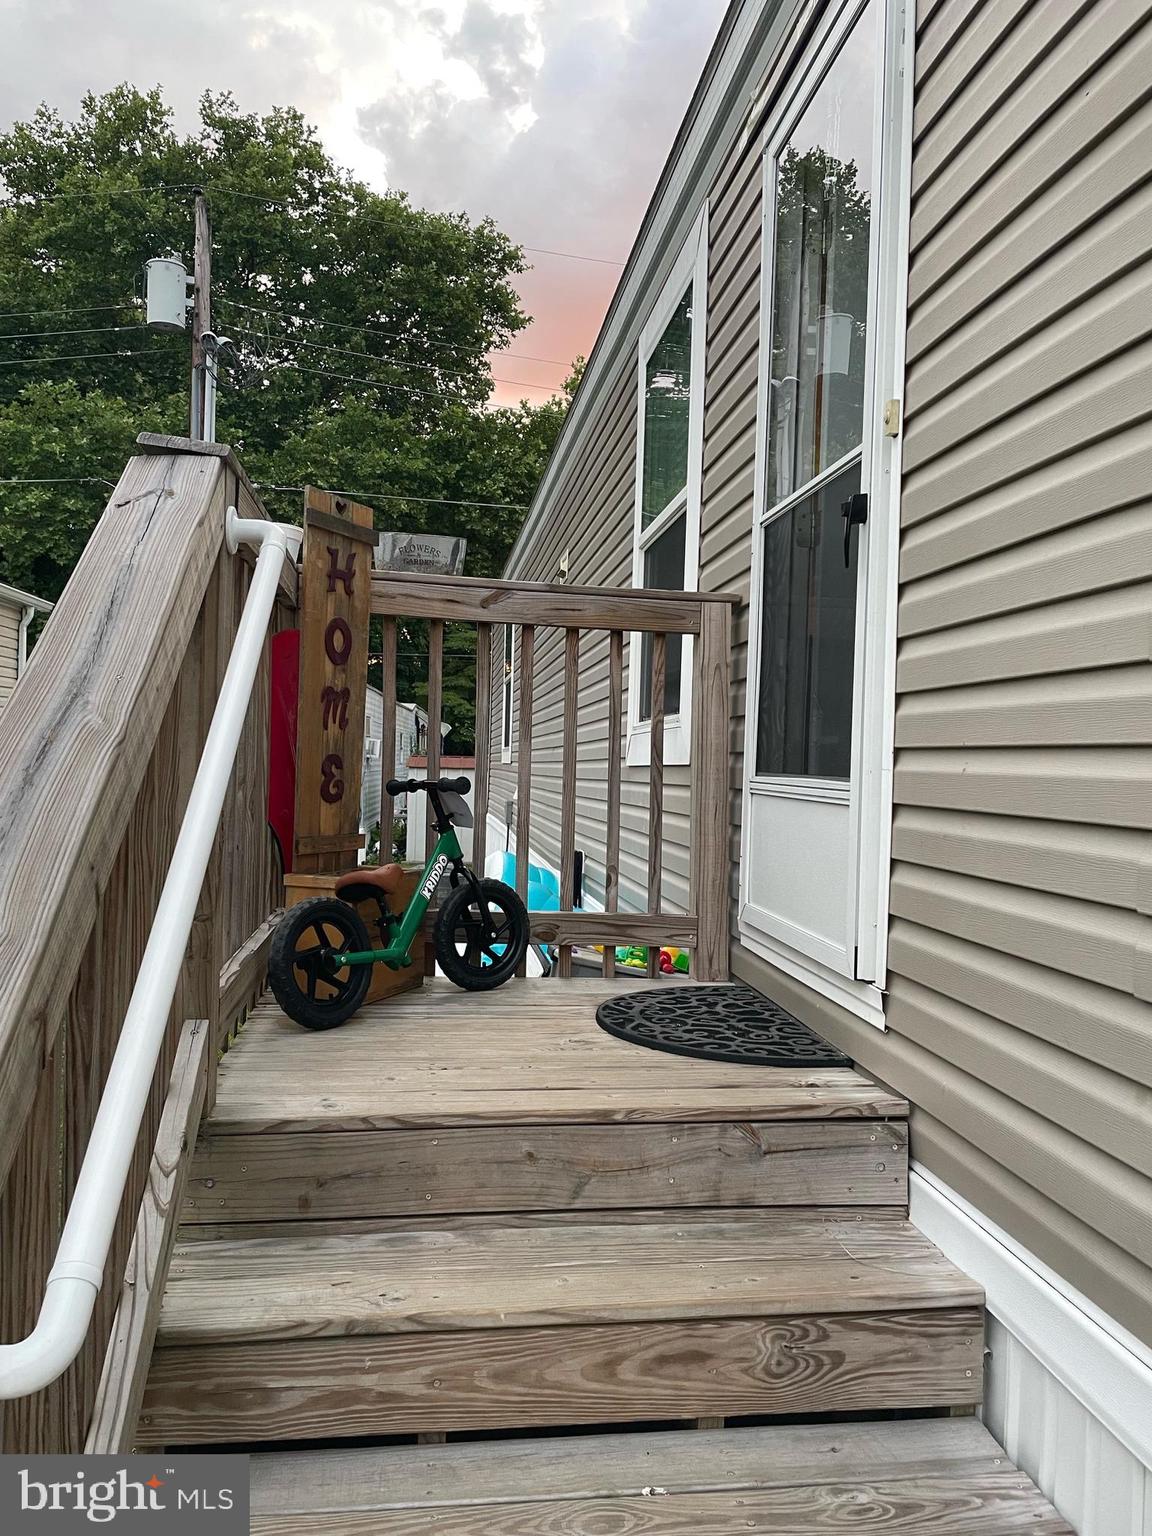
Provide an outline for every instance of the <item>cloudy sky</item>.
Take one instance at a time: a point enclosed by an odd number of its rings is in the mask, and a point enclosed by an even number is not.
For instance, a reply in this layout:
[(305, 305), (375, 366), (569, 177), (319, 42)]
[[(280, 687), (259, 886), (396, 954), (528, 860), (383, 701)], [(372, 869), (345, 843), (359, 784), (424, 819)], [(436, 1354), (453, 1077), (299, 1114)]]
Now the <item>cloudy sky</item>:
[[(182, 127), (194, 122), (196, 98), (205, 87), (233, 90), (243, 109), (295, 104), (314, 122), (335, 158), (379, 189), (395, 185), (426, 208), (492, 215), (512, 238), (528, 246), (598, 259), (586, 261), (534, 252), (520, 291), (536, 323), (513, 343), (514, 352), (565, 363), (591, 346), (631, 243), (722, 16), (726, 0), (279, 0), (0, 0), (0, 121), (26, 117), (42, 99), (71, 114), (85, 89), (101, 91), (124, 79), (144, 88), (161, 83)], [(497, 359), (495, 372), (504, 378), (554, 387), (564, 375), (559, 365), (518, 357)], [(497, 398), (543, 400), (545, 394), (502, 385)]]

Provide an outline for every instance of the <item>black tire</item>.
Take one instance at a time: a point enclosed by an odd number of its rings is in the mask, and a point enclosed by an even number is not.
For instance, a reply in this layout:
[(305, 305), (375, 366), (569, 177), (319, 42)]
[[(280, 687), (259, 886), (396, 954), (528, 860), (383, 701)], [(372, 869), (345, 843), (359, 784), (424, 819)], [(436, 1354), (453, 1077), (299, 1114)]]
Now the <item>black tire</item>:
[(366, 965), (334, 969), (325, 956), (342, 951), (361, 951), (373, 948), (361, 917), (354, 907), (336, 898), (322, 897), (303, 901), (290, 909), (276, 928), (270, 949), (268, 976), (272, 992), (283, 1011), (296, 1022), (311, 1030), (326, 1030), (344, 1023), (361, 1005), (371, 982), (372, 966)]
[[(529, 940), (528, 913), (515, 890), (495, 879), (481, 879), (477, 883), (486, 912), (482, 913), (471, 883), (465, 881), (456, 887), (440, 907), (435, 926), (434, 942), (437, 961), (445, 976), (466, 991), (486, 991), (498, 987), (514, 975), (526, 953)], [(485, 934), (485, 917), (492, 923), (492, 930)]]

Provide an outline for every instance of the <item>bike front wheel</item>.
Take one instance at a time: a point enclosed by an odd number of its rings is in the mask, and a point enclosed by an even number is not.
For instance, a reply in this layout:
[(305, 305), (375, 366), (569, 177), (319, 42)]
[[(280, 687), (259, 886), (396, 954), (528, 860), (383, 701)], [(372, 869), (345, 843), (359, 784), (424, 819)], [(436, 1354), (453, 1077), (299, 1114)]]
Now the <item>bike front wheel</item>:
[(371, 965), (337, 967), (332, 958), (346, 951), (364, 951), (372, 948), (363, 921), (354, 907), (336, 898), (321, 897), (303, 901), (287, 911), (275, 930), (270, 948), (268, 978), (273, 994), (287, 1016), (310, 1030), (324, 1030), (343, 1024), (361, 1005), (371, 982)]
[(494, 989), (514, 976), (528, 949), (529, 925), (527, 910), (514, 889), (495, 879), (480, 879), (474, 883), (466, 881), (455, 888), (439, 909), (435, 927), (435, 949), (437, 961), (445, 976), (463, 989), (477, 991)]

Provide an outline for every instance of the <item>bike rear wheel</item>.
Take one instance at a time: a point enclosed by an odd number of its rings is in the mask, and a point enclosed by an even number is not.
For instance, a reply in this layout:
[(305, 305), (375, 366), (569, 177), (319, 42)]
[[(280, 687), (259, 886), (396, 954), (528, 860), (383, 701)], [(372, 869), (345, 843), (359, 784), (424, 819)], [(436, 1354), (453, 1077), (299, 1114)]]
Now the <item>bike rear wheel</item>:
[(345, 951), (364, 951), (373, 947), (358, 911), (347, 903), (336, 898), (320, 897), (299, 903), (288, 911), (275, 930), (269, 954), (269, 984), (281, 1008), (294, 1021), (311, 1030), (326, 1030), (344, 1023), (361, 1005), (371, 983), (371, 965), (336, 967), (331, 958)]
[(529, 920), (524, 904), (512, 888), (495, 879), (480, 879), (474, 886), (466, 881), (455, 888), (439, 909), (435, 929), (435, 949), (437, 961), (445, 976), (466, 991), (492, 990), (514, 976), (526, 953), (529, 940)]

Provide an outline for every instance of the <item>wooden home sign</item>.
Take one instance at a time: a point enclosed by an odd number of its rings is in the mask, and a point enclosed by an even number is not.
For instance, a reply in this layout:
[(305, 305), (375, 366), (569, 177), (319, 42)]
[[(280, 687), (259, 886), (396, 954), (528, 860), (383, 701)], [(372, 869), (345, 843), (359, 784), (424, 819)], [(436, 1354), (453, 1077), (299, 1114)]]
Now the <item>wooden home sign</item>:
[(373, 547), (376, 541), (370, 509), (330, 493), (307, 487), (301, 564), (299, 694), (298, 700), (294, 869), (301, 873), (336, 872), (353, 866), (363, 842), (360, 820)]

